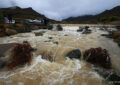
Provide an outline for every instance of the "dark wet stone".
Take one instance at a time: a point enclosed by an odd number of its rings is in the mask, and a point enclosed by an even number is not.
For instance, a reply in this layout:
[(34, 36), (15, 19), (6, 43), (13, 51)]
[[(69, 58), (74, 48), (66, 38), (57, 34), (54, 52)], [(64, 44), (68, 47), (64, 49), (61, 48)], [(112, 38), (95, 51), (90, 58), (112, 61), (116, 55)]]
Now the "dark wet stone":
[(9, 43), (7, 44), (0, 44), (0, 56), (3, 56), (9, 49), (18, 44), (19, 43)]
[(53, 39), (53, 37), (48, 37), (48, 39)]
[(61, 25), (57, 25), (56, 30), (58, 31), (62, 31), (63, 29)]
[(53, 42), (53, 43), (58, 45), (58, 42)]
[(102, 75), (105, 79), (105, 80), (109, 81), (109, 82), (114, 84), (115, 85), (120, 85), (120, 73), (117, 72), (113, 70), (108, 70), (110, 71), (104, 71)]
[(81, 51), (79, 49), (75, 49), (71, 51), (65, 56), (70, 58), (72, 59), (76, 58), (74, 59), (80, 59), (81, 57)]
[(7, 63), (0, 60), (0, 69), (3, 69), (6, 65)]
[(41, 31), (39, 32), (34, 32), (35, 36), (44, 36), (42, 35), (46, 32), (45, 31)]
[(66, 33), (64, 36), (68, 36)]
[(48, 25), (48, 30), (52, 30), (53, 29), (53, 25)]
[(78, 32), (82, 32), (84, 28), (85, 27), (78, 27), (80, 28), (76, 31)]

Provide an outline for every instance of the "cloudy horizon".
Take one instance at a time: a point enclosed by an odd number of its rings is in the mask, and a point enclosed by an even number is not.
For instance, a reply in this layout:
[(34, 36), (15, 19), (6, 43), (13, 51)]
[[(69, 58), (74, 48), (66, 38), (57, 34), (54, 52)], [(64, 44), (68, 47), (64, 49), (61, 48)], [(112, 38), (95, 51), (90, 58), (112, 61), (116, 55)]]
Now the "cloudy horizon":
[(120, 0), (13, 0), (15, 1), (11, 0), (12, 1), (8, 0), (3, 0), (5, 1), (0, 0), (1, 4), (0, 2), (0, 8), (10, 7), (15, 6), (19, 6), (23, 8), (30, 7), (31, 7), (38, 12), (45, 15), (47, 17), (51, 19), (57, 20), (61, 20), (69, 17), (75, 17), (85, 15), (93, 15), (98, 14), (106, 10), (112, 9), (113, 7), (118, 6), (120, 5)]

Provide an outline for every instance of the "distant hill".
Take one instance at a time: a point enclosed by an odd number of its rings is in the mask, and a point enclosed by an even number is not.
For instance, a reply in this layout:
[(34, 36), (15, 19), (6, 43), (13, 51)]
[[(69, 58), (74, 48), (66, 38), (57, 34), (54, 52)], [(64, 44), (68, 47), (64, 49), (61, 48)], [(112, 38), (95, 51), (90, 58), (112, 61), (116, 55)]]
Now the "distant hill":
[(107, 10), (97, 15), (88, 15), (76, 17), (71, 17), (63, 20), (63, 24), (64, 22), (67, 23), (84, 23), (93, 24), (94, 22), (94, 24), (98, 23), (109, 24), (120, 24), (120, 6), (118, 6), (110, 10)]
[[(41, 19), (46, 18), (44, 15), (40, 14), (31, 8), (32, 7), (26, 8), (22, 8), (15, 6), (17, 7), (4, 8), (0, 8), (0, 12), (2, 12), (2, 13), (7, 15), (10, 14), (12, 15), (13, 19)], [(49, 21), (54, 23), (55, 22), (57, 21), (49, 19)]]

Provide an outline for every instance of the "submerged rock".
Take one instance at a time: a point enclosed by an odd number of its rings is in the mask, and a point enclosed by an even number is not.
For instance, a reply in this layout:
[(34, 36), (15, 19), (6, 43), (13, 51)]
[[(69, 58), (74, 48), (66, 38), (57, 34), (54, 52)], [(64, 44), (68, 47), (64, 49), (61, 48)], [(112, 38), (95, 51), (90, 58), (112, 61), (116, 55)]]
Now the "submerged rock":
[(39, 32), (34, 32), (35, 36), (44, 36), (42, 35), (46, 32), (45, 31), (41, 31)]
[(83, 55), (84, 60), (86, 60), (86, 61), (95, 65), (97, 65), (101, 67), (109, 69), (110, 67), (111, 69), (111, 61), (108, 53), (106, 49), (103, 49), (99, 47), (100, 48), (92, 48), (85, 51)]
[(63, 29), (61, 25), (57, 25), (56, 30), (58, 31), (62, 31)]
[(65, 56), (70, 58), (72, 59), (76, 58), (74, 59), (80, 59), (81, 57), (81, 51), (79, 49), (75, 49), (71, 51)]

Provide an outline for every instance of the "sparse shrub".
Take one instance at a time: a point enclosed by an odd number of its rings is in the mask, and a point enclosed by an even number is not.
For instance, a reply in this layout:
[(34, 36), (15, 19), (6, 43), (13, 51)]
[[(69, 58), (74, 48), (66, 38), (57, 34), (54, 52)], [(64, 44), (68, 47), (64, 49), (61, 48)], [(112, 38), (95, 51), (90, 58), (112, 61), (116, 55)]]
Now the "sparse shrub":
[(10, 69), (12, 69), (18, 66), (25, 65), (27, 63), (29, 63), (29, 65), (32, 59), (33, 54), (32, 53), (33, 49), (30, 44), (26, 41), (25, 40), (22, 44), (18, 44), (15, 46), (13, 48), (11, 52), (12, 52), (11, 56), (12, 60), (10, 63), (8, 63), (7, 67)]
[(104, 68), (111, 68), (111, 61), (108, 53), (106, 49), (103, 49), (99, 47), (100, 48), (92, 48), (85, 51), (83, 57), (85, 58), (83, 59), (90, 63), (100, 66)]

